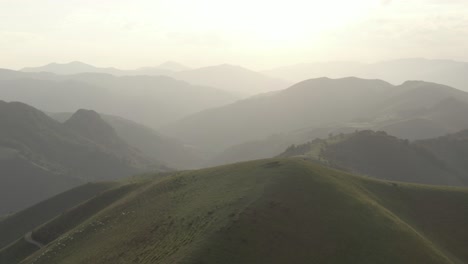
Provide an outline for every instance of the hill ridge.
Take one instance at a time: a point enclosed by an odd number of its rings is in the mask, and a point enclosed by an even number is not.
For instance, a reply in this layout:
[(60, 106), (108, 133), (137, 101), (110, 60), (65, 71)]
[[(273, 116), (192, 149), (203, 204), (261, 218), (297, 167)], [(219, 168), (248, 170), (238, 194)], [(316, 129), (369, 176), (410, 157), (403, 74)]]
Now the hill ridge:
[[(468, 255), (464, 249), (468, 241), (456, 227), (465, 222), (468, 216), (465, 200), (468, 196), (467, 189), (437, 187), (382, 181), (354, 175), (331, 169), (296, 158), (258, 160), (193, 171), (187, 171), (141, 179), (132, 183), (142, 187), (136, 187), (127, 195), (119, 198), (71, 230), (32, 255), (20, 263), (84, 263), (92, 261), (105, 264), (117, 261), (148, 263), (302, 263), (312, 260), (323, 263), (456, 263), (456, 259), (467, 260)], [(61, 226), (59, 224), (78, 212), (72, 211), (34, 231), (35, 237), (42, 242), (51, 241), (46, 238)], [(15, 248), (21, 247), (21, 240), (0, 252), (0, 258)], [(80, 210), (92, 210), (92, 200), (80, 206)], [(439, 204), (427, 206), (427, 201), (437, 200)]]

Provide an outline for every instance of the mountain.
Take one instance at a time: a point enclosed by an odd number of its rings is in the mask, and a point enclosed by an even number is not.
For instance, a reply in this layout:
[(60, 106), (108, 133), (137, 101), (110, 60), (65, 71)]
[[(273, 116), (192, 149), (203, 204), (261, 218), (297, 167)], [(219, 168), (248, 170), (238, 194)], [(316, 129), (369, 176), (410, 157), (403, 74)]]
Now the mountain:
[(468, 93), (447, 86), (423, 82), (406, 82), (398, 87), (379, 80), (368, 80), (356, 78), (330, 79), (326, 78), (306, 80), (287, 89), (262, 96), (258, 96), (238, 101), (229, 105), (203, 111), (185, 118), (161, 130), (194, 145), (219, 150), (246, 142), (262, 139), (270, 135), (285, 133), (304, 128), (315, 129), (332, 125), (351, 126), (365, 126), (370, 127), (397, 122), (416, 115), (409, 113), (421, 113), (448, 98), (455, 98), (464, 103), (468, 103)]
[[(0, 132), (0, 168), (2, 172), (0, 179), (0, 215), (21, 209), (63, 191), (88, 181), (115, 179), (150, 170), (158, 170), (161, 164), (148, 158), (116, 137), (114, 130), (100, 130), (108, 124), (93, 115), (82, 114), (87, 112), (83, 110), (77, 112), (72, 118), (73, 123), (62, 124), (52, 119), (37, 109), (22, 103), (0, 101), (0, 123), (2, 128)], [(103, 132), (98, 136), (87, 133), (94, 130)]]
[[(220, 165), (249, 160), (269, 158), (273, 157), (280, 153), (289, 146), (293, 144), (298, 145), (315, 138), (325, 138), (330, 134), (351, 133), (357, 130), (367, 129), (368, 130), (383, 131), (390, 135), (403, 139), (416, 140), (429, 139), (438, 137), (457, 132), (468, 128), (465, 117), (468, 113), (467, 104), (453, 98), (449, 98), (432, 108), (424, 111), (417, 111), (412, 118), (373, 124), (371, 123), (346, 123), (338, 124), (316, 128), (306, 128), (295, 131), (279, 134), (272, 135), (265, 138), (238, 144), (227, 148), (220, 153), (217, 154), (206, 164), (211, 165)], [(443, 105), (448, 107), (440, 107)]]
[(109, 74), (117, 76), (148, 75), (170, 75), (176, 72), (183, 71), (187, 71), (191, 69), (186, 66), (179, 63), (173, 61), (169, 61), (165, 62), (158, 66), (152, 67), (144, 67), (133, 70), (122, 70), (110, 67), (106, 68), (97, 67), (92, 65), (77, 61), (66, 63), (51, 63), (43, 66), (37, 67), (27, 67), (19, 70), (23, 72), (38, 73), (50, 73), (62, 75), (72, 75), (84, 73), (100, 73)]
[(252, 71), (242, 67), (226, 64), (193, 69), (175, 62), (169, 61), (155, 67), (144, 67), (134, 70), (121, 70), (114, 68), (100, 68), (80, 62), (73, 62), (62, 64), (52, 63), (41, 67), (31, 68), (25, 68), (21, 70), (22, 72), (33, 73), (52, 73), (60, 75), (73, 75), (89, 73), (93, 73), (108, 74), (116, 76), (138, 76), (142, 75), (149, 76), (166, 76), (191, 83), (195, 85), (213, 87), (238, 95), (246, 96), (283, 89), (289, 86), (291, 83), (280, 79), (272, 78), (257, 72)]
[(180, 169), (188, 169), (199, 168), (203, 163), (206, 155), (200, 150), (192, 146), (187, 145), (177, 139), (166, 136), (146, 126), (119, 117), (104, 115), (103, 119), (114, 128), (118, 136), (130, 145), (142, 151), (147, 156), (161, 162), (171, 168)]
[(310, 79), (323, 77), (334, 78), (343, 78), (351, 76), (358, 76), (359, 70), (366, 65), (363, 63), (348, 61), (332, 61), (330, 62), (324, 62), (304, 63), (293, 65), (288, 66), (284, 66), (264, 71), (262, 73), (272, 77), (276, 77), (295, 82), (299, 82)]
[(272, 158), (283, 152), (286, 148), (292, 145), (298, 145), (314, 138), (321, 138), (326, 137), (331, 134), (348, 133), (354, 132), (358, 127), (347, 126), (343, 124), (339, 124), (337, 125), (325, 126), (318, 128), (307, 128), (285, 133), (271, 135), (263, 139), (249, 141), (229, 147), (218, 153), (216, 153), (206, 162), (206, 166), (214, 166), (227, 164), (246, 161), (260, 159)]
[(180, 172), (162, 176), (144, 177), (106, 191), (34, 229), (30, 239), (47, 246), (40, 249), (29, 243), (22, 237), (0, 251), (0, 259), (5, 263), (139, 263), (307, 263), (312, 260), (318, 263), (463, 263), (468, 261), (466, 233), (464, 229), (468, 215), (468, 190), (459, 188), (437, 187), (382, 181), (352, 175), (298, 159), (271, 159), (243, 163), (195, 171)]
[(399, 84), (408, 80), (419, 80), (443, 84), (463, 90), (468, 91), (468, 63), (449, 60), (433, 60), (417, 58), (407, 59), (393, 60), (367, 64), (354, 62), (337, 62), (307, 63), (277, 68), (263, 72), (270, 76), (298, 82), (307, 79), (320, 77), (341, 78), (351, 76), (373, 79), (381, 79), (395, 84)]
[[(117, 136), (131, 146), (138, 149), (147, 156), (162, 163), (171, 168), (178, 169), (189, 169), (198, 168), (203, 165), (206, 154), (199, 150), (191, 146), (186, 145), (176, 139), (163, 135), (151, 128), (124, 118), (110, 115), (99, 114), (102, 119), (114, 129)], [(73, 113), (48, 113), (49, 116), (62, 123), (67, 122)]]
[(399, 138), (407, 139), (411, 140), (424, 139), (432, 138), (447, 134), (451, 132), (451, 128), (443, 125), (442, 123), (425, 118), (416, 117), (412, 119), (404, 120), (389, 124), (386, 124), (378, 127), (378, 131), (384, 131)]
[(129, 76), (117, 77), (107, 74), (92, 73), (73, 75), (58, 75), (39, 73), (23, 73), (11, 71), (0, 71), (0, 99), (11, 101), (21, 101), (48, 112), (74, 112), (80, 108), (92, 109), (98, 112), (121, 116), (152, 127), (157, 127), (174, 121), (187, 115), (212, 107), (216, 107), (235, 101), (237, 97), (215, 88), (190, 85), (185, 82), (162, 76)]
[(102, 145), (105, 147), (113, 148), (115, 144), (116, 145), (123, 145), (120, 138), (117, 135), (113, 128), (109, 124), (105, 122), (97, 112), (90, 110), (80, 109), (69, 118), (64, 124), (68, 128), (91, 140), (95, 143)]
[(287, 88), (291, 83), (264, 75), (242, 67), (226, 64), (192, 69), (176, 62), (169, 61), (155, 67), (144, 67), (134, 70), (121, 70), (114, 68), (100, 68), (77, 61), (63, 64), (52, 63), (41, 67), (31, 68), (25, 68), (21, 70), (22, 72), (37, 73), (52, 73), (60, 75), (73, 75), (87, 73), (100, 73), (109, 74), (117, 76), (128, 76), (143, 75), (156, 76), (163, 75), (188, 82), (196, 85), (214, 87), (236, 94), (245, 95), (251, 95)]
[(158, 68), (169, 70), (175, 72), (186, 71), (191, 70), (191, 68), (181, 64), (177, 62), (172, 61), (168, 61), (159, 65)]
[(98, 146), (117, 157), (121, 159), (125, 159), (125, 161), (135, 167), (140, 168), (138, 167), (144, 168), (150, 166), (150, 163), (155, 162), (156, 159), (151, 160), (138, 149), (131, 146), (121, 138), (118, 135), (112, 126), (102, 119), (98, 113), (92, 110), (80, 109), (69, 118), (63, 125), (83, 137), (90, 140)]
[(115, 75), (124, 75), (124, 71), (114, 68), (101, 68), (97, 67), (81, 62), (77, 61), (73, 61), (73, 62), (61, 64), (59, 63), (51, 63), (43, 66), (37, 67), (27, 67), (20, 70), (26, 72), (47, 72), (62, 75), (69, 75), (83, 73), (103, 73)]
[(252, 71), (243, 67), (226, 64), (212, 66), (178, 72), (171, 75), (171, 76), (177, 79), (186, 81), (190, 83), (198, 85), (214, 87), (236, 94), (246, 96), (269, 92), (287, 88), (292, 83), (274, 78), (269, 77), (260, 73)]
[(416, 141), (415, 144), (421, 146), (429, 151), (440, 160), (448, 167), (459, 174), (463, 175), (467, 175), (468, 169), (467, 156), (468, 158), (468, 130), (464, 130), (462, 131), (432, 139), (422, 140)]
[(426, 107), (423, 106), (419, 109), (403, 113), (400, 120), (388, 122), (371, 127), (371, 129), (385, 131), (390, 134), (401, 138), (413, 140), (426, 139), (432, 138), (460, 131), (468, 128), (468, 121), (465, 116), (468, 112), (468, 103), (465, 101), (457, 99), (454, 94), (454, 97), (449, 97), (432, 106)]
[(43, 66), (37, 67), (27, 67), (20, 70), (20, 71), (25, 72), (37, 73), (46, 72), (61, 75), (72, 75), (84, 73), (100, 73), (109, 74), (117, 76), (134, 75), (170, 75), (176, 72), (190, 70), (190, 68), (176, 62), (170, 61), (161, 64), (161, 65), (153, 67), (144, 67), (133, 70), (124, 70), (118, 69), (111, 67), (106, 68), (96, 67), (92, 65), (77, 61), (73, 61), (73, 62), (61, 64), (59, 63), (51, 63)]
[(196, 85), (214, 87), (242, 96), (251, 95), (283, 89), (289, 86), (292, 83), (285, 81), (269, 77), (260, 73), (255, 72), (242, 67), (226, 64), (192, 69), (176, 62), (170, 61), (166, 62), (154, 67), (144, 67), (133, 70), (122, 70), (114, 68), (101, 68), (80, 62), (76, 61), (63, 64), (53, 63), (39, 67), (29, 67), (21, 69), (22, 72), (29, 73), (51, 73), (61, 75), (76, 75), (88, 73), (93, 73), (108, 74), (116, 76), (138, 76), (142, 75), (149, 76), (166, 76), (185, 81)]
[(373, 113), (373, 115), (388, 115), (391, 113), (398, 118), (405, 118), (409, 116), (419, 115), (429, 108), (433, 108), (439, 104), (440, 105), (445, 100), (451, 100), (455, 99), (466, 104), (468, 101), (468, 93), (448, 86), (433, 83), (418, 81), (407, 81), (397, 87), (400, 91), (384, 101), (379, 106), (378, 112)]
[(347, 134), (343, 134), (323, 139), (317, 139), (304, 144), (289, 147), (280, 157), (305, 156), (334, 167), (369, 176), (387, 180), (439, 185), (468, 186), (468, 168), (464, 159), (468, 153), (468, 137), (463, 136), (468, 132), (461, 132), (453, 135), (430, 140), (418, 141), (411, 143), (407, 140), (403, 140), (389, 135), (382, 131), (378, 132), (368, 130)]

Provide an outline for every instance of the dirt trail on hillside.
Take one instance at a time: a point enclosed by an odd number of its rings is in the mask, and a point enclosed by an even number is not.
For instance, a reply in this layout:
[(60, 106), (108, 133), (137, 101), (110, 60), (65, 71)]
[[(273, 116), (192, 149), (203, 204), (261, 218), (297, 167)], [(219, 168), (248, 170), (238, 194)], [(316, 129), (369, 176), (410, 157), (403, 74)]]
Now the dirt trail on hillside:
[(37, 241), (32, 238), (32, 232), (27, 232), (29, 233), (26, 233), (24, 237), (25, 241), (38, 247), (39, 248), (43, 248), (44, 246), (45, 245)]

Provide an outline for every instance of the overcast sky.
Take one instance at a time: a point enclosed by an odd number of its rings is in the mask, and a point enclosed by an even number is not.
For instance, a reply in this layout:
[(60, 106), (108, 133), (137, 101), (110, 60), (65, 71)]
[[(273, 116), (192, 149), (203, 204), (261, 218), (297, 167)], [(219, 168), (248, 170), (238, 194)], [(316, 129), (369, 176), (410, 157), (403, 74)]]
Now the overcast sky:
[(17, 69), (26, 66), (37, 66), (51, 62), (67, 62), (77, 60), (100, 66), (114, 66), (125, 69), (159, 64), (170, 59), (192, 66), (228, 63), (243, 65), (255, 69), (265, 69), (277, 66), (305, 62), (339, 60), (351, 60), (367, 62), (408, 57), (442, 58), (468, 61), (468, 0), (234, 0), (33, 0), (0, 0), (0, 67)]

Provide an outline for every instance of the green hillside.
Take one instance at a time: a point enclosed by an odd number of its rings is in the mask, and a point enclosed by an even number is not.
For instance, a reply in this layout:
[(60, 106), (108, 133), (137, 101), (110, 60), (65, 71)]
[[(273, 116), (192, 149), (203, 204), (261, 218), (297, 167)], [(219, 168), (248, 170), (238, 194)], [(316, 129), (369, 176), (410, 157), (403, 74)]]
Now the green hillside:
[(323, 139), (318, 139), (304, 144), (291, 146), (278, 156), (283, 157), (304, 156), (336, 168), (381, 179), (426, 184), (458, 186), (468, 186), (467, 174), (468, 170), (464, 158), (468, 152), (468, 141), (460, 137), (458, 141), (444, 137), (428, 140), (412, 142), (394, 137), (381, 131), (377, 132), (365, 130), (347, 134), (343, 134)]
[[(298, 159), (269, 159), (236, 164), (195, 171), (173, 173), (163, 177), (147, 177), (128, 181), (126, 185), (109, 190), (34, 230), (33, 239), (48, 245), (26, 258), (21, 263), (276, 263), (467, 263), (468, 231), (464, 228), (468, 220), (468, 189), (433, 187), (380, 181), (348, 174)], [(0, 259), (5, 263), (29, 255), (31, 248), (22, 238), (0, 252)]]

